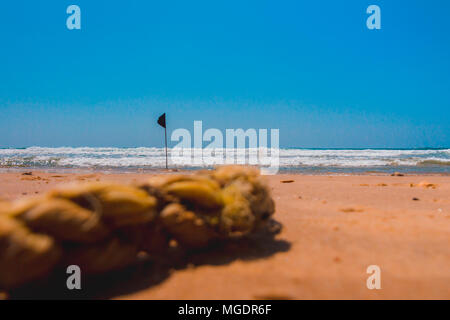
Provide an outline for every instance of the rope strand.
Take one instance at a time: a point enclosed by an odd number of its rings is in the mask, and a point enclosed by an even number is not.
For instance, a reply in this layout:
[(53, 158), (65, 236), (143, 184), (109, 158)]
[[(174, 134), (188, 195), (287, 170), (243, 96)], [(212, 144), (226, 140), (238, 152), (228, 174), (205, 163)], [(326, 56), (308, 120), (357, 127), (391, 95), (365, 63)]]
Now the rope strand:
[(60, 188), (40, 197), (0, 203), (0, 289), (6, 290), (15, 288), (46, 276), (59, 266), (76, 264), (87, 274), (102, 273), (122, 268), (136, 261), (138, 253), (144, 251), (149, 254), (166, 252), (172, 240), (186, 250), (204, 248), (215, 242), (241, 238), (267, 225), (274, 210), (274, 204), (268, 188), (255, 168), (236, 166), (224, 166), (212, 171), (201, 171), (192, 175), (170, 175), (154, 177), (145, 184), (134, 186), (100, 183), (73, 185)]

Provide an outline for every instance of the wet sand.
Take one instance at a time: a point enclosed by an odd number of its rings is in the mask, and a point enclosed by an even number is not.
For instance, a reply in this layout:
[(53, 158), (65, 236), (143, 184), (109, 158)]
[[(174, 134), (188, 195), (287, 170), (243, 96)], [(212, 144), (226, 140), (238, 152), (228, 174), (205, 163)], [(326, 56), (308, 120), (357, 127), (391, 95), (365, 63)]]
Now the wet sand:
[[(377, 175), (315, 175), (285, 174), (267, 177), (276, 203), (276, 213), (274, 218), (285, 227), (275, 240), (267, 241), (263, 239), (243, 247), (242, 251), (203, 254), (194, 259), (193, 263), (176, 270), (168, 270), (156, 280), (140, 279), (140, 286), (117, 291), (111, 298), (128, 299), (420, 299), (450, 299), (450, 176), (412, 175), (401, 176)], [(33, 172), (31, 176), (18, 172), (0, 173), (0, 198), (9, 199), (40, 194), (60, 184), (76, 181), (113, 181), (127, 183), (145, 181), (151, 174), (94, 173), (90, 174)], [(365, 270), (371, 265), (378, 265), (381, 270), (381, 290), (369, 290), (366, 286), (368, 275)]]

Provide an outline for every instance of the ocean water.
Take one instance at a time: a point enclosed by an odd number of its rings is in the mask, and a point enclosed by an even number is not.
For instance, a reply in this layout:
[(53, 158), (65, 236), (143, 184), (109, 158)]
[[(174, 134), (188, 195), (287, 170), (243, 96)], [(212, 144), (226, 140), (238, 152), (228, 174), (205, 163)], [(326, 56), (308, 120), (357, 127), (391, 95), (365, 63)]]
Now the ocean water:
[[(312, 149), (290, 148), (279, 150), (279, 166), (281, 172), (329, 173), (327, 172), (346, 173), (377, 172), (391, 172), (395, 171), (425, 173), (450, 173), (450, 149)], [(135, 148), (99, 148), (81, 147), (77, 148), (69, 147), (51, 148), (42, 147), (16, 148), (0, 149), (0, 168), (6, 169), (15, 168), (52, 169), (83, 169), (106, 170), (123, 170), (127, 171), (160, 169), (165, 167), (165, 149), (141, 147)], [(188, 160), (176, 165), (172, 163), (170, 155), (173, 150), (169, 150), (169, 167), (184, 169), (198, 169), (207, 165), (191, 164)], [(248, 160), (248, 154), (259, 154), (257, 149), (244, 150)], [(241, 158), (245, 155), (237, 155)]]

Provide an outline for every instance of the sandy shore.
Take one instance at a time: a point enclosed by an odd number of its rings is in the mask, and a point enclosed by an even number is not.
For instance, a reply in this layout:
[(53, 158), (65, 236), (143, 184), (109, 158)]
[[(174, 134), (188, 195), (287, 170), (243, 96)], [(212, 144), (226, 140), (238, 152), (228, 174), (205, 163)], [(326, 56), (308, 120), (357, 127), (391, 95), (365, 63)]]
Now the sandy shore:
[[(111, 297), (129, 299), (332, 299), (414, 299), (425, 298), (450, 299), (450, 176), (409, 175), (401, 177), (393, 176), (360, 175), (342, 176), (313, 176), (288, 174), (267, 177), (276, 203), (276, 220), (283, 224), (284, 228), (274, 241), (243, 247), (242, 254), (226, 253), (200, 256), (190, 264), (177, 270), (165, 270), (162, 275), (149, 274), (149, 279), (142, 279), (139, 286), (118, 291)], [(87, 174), (34, 172), (30, 175), (24, 175), (20, 172), (0, 173), (0, 198), (9, 199), (43, 193), (59, 184), (74, 181), (107, 181), (130, 182), (145, 181), (151, 174), (109, 174), (99, 173)], [(367, 275), (366, 270), (369, 265), (378, 265), (381, 269), (381, 290), (369, 290), (366, 286)], [(281, 182), (291, 180), (290, 184)]]

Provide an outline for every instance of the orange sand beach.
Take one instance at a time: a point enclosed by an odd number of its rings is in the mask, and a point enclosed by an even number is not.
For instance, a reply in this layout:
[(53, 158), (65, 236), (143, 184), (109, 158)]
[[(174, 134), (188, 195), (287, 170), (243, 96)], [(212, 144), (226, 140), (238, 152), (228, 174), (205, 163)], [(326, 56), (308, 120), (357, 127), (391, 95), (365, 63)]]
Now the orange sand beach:
[[(238, 250), (224, 248), (219, 252), (199, 253), (185, 266), (171, 269), (150, 266), (144, 271), (140, 270), (138, 278), (131, 273), (108, 280), (113, 283), (115, 289), (106, 294), (95, 292), (94, 296), (122, 299), (450, 299), (450, 175), (409, 175), (401, 176), (379, 175), (315, 175), (281, 174), (267, 177), (276, 205), (275, 219), (285, 227), (273, 240), (261, 239), (240, 245)], [(30, 176), (18, 171), (0, 173), (0, 198), (9, 200), (42, 193), (58, 185), (75, 181), (112, 181), (124, 183), (141, 182), (154, 174), (122, 173), (63, 173), (33, 172)], [(365, 284), (369, 275), (366, 271), (370, 265), (378, 265), (381, 271), (381, 289), (369, 290)], [(89, 287), (84, 286), (84, 290), (89, 292)]]

